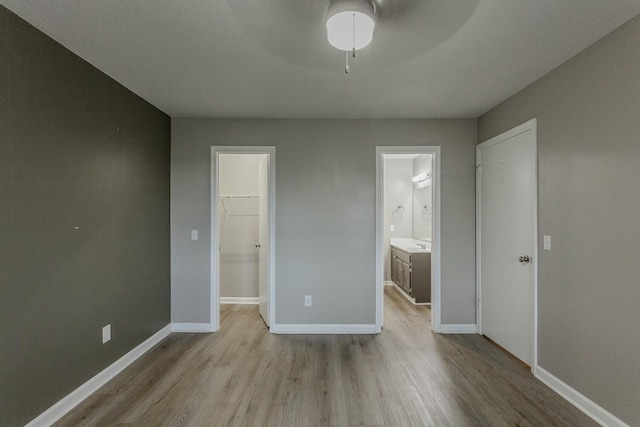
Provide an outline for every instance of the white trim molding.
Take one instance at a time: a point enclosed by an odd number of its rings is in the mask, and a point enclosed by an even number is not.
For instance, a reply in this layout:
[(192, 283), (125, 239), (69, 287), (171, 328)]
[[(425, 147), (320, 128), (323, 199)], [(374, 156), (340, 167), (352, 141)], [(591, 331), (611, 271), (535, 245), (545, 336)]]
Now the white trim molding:
[(259, 297), (220, 297), (220, 304), (238, 304), (255, 305), (259, 304)]
[(477, 328), (476, 324), (441, 324), (440, 331), (441, 334), (477, 334)]
[(93, 377), (27, 424), (26, 427), (46, 426), (50, 426), (56, 422), (117, 375), (169, 335), (172, 329), (171, 323), (160, 330)]
[(375, 322), (376, 334), (382, 331), (384, 312), (384, 257), (383, 250), (384, 222), (383, 211), (384, 181), (384, 167), (383, 154), (433, 154), (433, 169), (432, 173), (433, 181), (432, 205), (433, 209), (432, 265), (431, 282), (432, 286), (431, 295), (431, 331), (441, 333), (441, 218), (441, 148), (437, 146), (376, 146), (376, 309)]
[(171, 323), (171, 331), (179, 333), (205, 333), (214, 332), (211, 323)]
[(539, 366), (536, 366), (534, 370), (535, 377), (591, 418), (602, 426), (611, 427), (628, 427), (630, 426), (567, 384)]
[(377, 333), (375, 324), (279, 324), (271, 326), (271, 332), (277, 334), (373, 334)]
[[(431, 306), (431, 302), (425, 303), (416, 303), (415, 298), (412, 297), (405, 292), (401, 287), (396, 284), (392, 282), (390, 286), (392, 286), (402, 295), (413, 305), (418, 306)], [(385, 285), (386, 287), (386, 283), (385, 281)]]

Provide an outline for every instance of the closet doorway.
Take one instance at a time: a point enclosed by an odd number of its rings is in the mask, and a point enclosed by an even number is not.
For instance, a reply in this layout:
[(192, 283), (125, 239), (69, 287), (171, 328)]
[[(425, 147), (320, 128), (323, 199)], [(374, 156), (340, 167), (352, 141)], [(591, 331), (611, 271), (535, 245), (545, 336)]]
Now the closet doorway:
[(274, 314), (273, 264), (274, 244), (274, 163), (275, 151), (273, 147), (212, 147), (211, 244), (211, 328), (217, 331), (220, 326), (220, 304), (247, 304), (258, 305), (258, 311), (267, 326), (271, 325)]

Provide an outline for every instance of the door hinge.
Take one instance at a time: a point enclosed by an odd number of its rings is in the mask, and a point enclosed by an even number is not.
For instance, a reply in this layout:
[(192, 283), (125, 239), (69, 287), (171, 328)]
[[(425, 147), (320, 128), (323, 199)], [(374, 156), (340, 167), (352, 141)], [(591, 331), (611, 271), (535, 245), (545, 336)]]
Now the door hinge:
[(482, 300), (480, 299), (478, 299), (478, 308), (481, 308), (482, 306)]
[(480, 164), (476, 166), (477, 172), (480, 176), (482, 173), (482, 168)]

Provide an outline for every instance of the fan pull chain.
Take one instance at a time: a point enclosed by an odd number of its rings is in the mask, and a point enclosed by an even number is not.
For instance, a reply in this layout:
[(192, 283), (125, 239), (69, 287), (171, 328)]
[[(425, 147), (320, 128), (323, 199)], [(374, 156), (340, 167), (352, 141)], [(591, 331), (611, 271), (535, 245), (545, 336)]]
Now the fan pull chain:
[(347, 51), (345, 51), (345, 57), (346, 61), (345, 66), (345, 73), (348, 74), (349, 74), (350, 70), (349, 63), (349, 52)]
[(355, 49), (356, 41), (356, 31), (355, 27), (356, 25), (355, 10), (354, 8), (353, 15), (353, 23), (352, 27), (353, 31), (353, 58), (355, 58), (356, 54), (356, 47)]
[[(353, 11), (352, 18), (353, 42), (352, 55), (354, 59), (356, 56), (356, 32), (355, 25), (356, 21), (355, 12), (355, 8)], [(349, 60), (349, 51), (345, 51), (345, 73), (348, 74), (350, 73)]]

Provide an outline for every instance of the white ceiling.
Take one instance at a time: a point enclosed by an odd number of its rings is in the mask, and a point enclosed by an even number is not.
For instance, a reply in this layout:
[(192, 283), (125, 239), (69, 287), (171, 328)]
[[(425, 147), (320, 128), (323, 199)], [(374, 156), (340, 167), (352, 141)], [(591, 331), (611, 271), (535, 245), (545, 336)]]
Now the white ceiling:
[(412, 118), (477, 117), (635, 16), (640, 13), (640, 0), (377, 0), (380, 15), (373, 42), (351, 61), (351, 75), (344, 74), (344, 54), (331, 47), (326, 40), (323, 20), (329, 0), (135, 0), (0, 0), (11, 10), (166, 113), (175, 117), (345, 118)]

